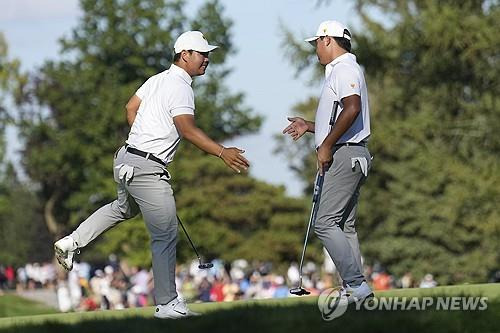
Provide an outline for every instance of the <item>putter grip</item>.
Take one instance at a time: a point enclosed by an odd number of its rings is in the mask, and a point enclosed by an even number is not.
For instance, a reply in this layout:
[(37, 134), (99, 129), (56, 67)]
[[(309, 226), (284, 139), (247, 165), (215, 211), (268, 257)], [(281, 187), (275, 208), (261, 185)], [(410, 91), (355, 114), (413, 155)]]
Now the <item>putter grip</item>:
[(313, 202), (317, 202), (317, 201), (319, 194), (319, 188), (318, 184), (315, 184), (315, 186), (313, 196)]
[(322, 186), (324, 176), (320, 175), (318, 171), (318, 173), (314, 185), (313, 198), (313, 202), (317, 202), (319, 198)]

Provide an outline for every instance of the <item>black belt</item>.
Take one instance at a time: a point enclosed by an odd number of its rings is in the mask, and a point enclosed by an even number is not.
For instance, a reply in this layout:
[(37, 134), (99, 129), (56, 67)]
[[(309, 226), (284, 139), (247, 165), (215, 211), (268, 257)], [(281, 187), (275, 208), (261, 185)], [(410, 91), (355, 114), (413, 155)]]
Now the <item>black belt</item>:
[(354, 143), (348, 142), (335, 144), (336, 147), (347, 146), (361, 146), (365, 147), (366, 146), (366, 142), (362, 141), (358, 143)]
[(158, 163), (166, 167), (166, 163), (161, 160), (150, 153), (145, 152), (127, 145), (126, 146), (125, 145), (127, 152), (137, 155), (150, 160)]

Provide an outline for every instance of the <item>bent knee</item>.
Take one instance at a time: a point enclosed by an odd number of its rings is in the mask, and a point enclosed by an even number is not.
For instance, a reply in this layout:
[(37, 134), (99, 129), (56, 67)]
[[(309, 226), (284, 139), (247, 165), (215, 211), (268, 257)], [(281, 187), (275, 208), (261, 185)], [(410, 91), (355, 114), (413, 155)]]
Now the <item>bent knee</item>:
[(112, 204), (112, 208), (116, 214), (120, 215), (124, 220), (130, 219), (138, 215), (139, 211), (138, 209), (133, 209), (135, 208), (130, 205), (121, 205), (116, 202)]

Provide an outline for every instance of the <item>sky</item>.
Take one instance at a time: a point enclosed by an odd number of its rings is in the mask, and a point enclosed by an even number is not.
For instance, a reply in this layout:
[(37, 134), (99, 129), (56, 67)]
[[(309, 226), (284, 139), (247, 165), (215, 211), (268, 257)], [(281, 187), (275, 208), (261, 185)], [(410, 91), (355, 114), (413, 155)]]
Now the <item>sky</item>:
[[(245, 155), (251, 162), (250, 174), (258, 179), (277, 185), (285, 185), (288, 195), (297, 196), (301, 195), (303, 185), (289, 169), (286, 158), (274, 153), (277, 144), (273, 137), (287, 125), (286, 117), (291, 114), (292, 106), (311, 95), (319, 94), (319, 84), (311, 86), (305, 77), (294, 77), (295, 70), (285, 57), (281, 44), (283, 37), (280, 27), (280, 21), (299, 37), (308, 37), (314, 35), (320, 22), (333, 19), (343, 22), (350, 28), (357, 28), (357, 16), (352, 2), (333, 0), (327, 5), (316, 7), (317, 0), (264, 0), (242, 1), (220, 0), (225, 8), (225, 16), (231, 18), (234, 23), (232, 31), (237, 53), (229, 58), (227, 64), (234, 70), (225, 83), (234, 92), (243, 92), (245, 96), (245, 104), (264, 117), (264, 121), (259, 133), (238, 138), (223, 144), (237, 146), (246, 150)], [(58, 60), (60, 48), (58, 41), (62, 36), (68, 36), (77, 23), (81, 13), (78, 0), (3, 0), (0, 15), (0, 30), (4, 35), (8, 44), (10, 57), (20, 59), (23, 70), (33, 71), (47, 60)], [(21, 146), (15, 132), (12, 128), (7, 131), (7, 156), (15, 161)], [(192, 12), (204, 2), (201, 0), (187, 0), (187, 12)], [(293, 144), (292, 140), (288, 140), (287, 144)]]

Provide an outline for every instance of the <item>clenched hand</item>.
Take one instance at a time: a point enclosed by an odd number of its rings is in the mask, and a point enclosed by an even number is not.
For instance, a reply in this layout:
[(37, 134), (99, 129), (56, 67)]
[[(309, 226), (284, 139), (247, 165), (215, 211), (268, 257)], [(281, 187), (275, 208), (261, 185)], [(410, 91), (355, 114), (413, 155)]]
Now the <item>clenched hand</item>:
[(328, 170), (333, 160), (333, 155), (331, 147), (327, 146), (323, 144), (318, 148), (317, 153), (317, 158), (318, 168), (321, 175), (327, 170)]

